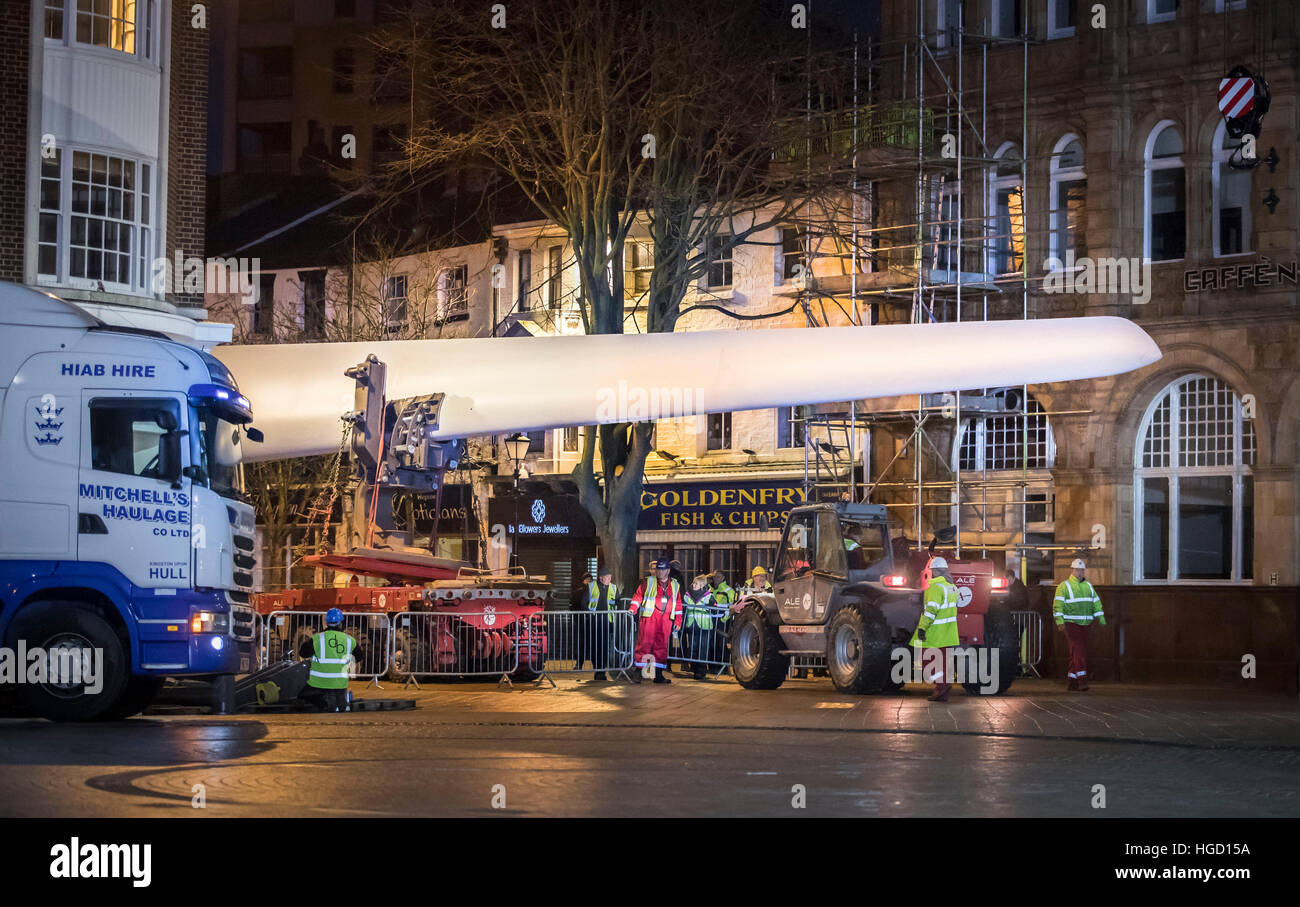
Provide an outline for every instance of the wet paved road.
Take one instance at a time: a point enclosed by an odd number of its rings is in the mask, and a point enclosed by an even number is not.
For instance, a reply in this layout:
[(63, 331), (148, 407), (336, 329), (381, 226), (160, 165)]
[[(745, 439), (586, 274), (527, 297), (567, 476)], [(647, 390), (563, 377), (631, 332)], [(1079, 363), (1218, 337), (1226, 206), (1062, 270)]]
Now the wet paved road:
[[(668, 687), (562, 681), (558, 689), (499, 690), (487, 684), (430, 685), (418, 692), (360, 690), (359, 696), (415, 696), (417, 710), (339, 715), (258, 715), (229, 718), (155, 716), (112, 725), (60, 726), (35, 721), (0, 720), (0, 816), (592, 815), (1095, 816), (1093, 785), (1105, 785), (1106, 816), (1300, 816), (1300, 707), (1293, 698), (1153, 687), (1098, 687), (1084, 696), (1067, 696), (1055, 682), (1020, 682), (1008, 696), (985, 700), (956, 694), (949, 705), (929, 704), (920, 691), (877, 697), (841, 696), (824, 680), (793, 681), (773, 693), (746, 692), (732, 683), (679, 681)], [(795, 784), (806, 792), (806, 813), (792, 809)], [(195, 785), (204, 785), (206, 808), (192, 807)]]

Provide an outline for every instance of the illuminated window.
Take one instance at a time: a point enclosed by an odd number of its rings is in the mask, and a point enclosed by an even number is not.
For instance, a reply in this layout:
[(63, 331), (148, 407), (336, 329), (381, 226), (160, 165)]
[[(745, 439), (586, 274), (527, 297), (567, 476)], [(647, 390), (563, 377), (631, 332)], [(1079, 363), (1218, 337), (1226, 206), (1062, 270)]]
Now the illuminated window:
[(1188, 375), (1167, 386), (1149, 406), (1135, 449), (1134, 504), (1134, 576), (1140, 580), (1250, 580), (1253, 574), (1253, 466), (1257, 450), (1252, 419), (1246, 418), (1242, 400), (1230, 387), (1212, 376)]
[(1023, 273), (1025, 240), (1020, 153), (1014, 146), (1007, 142), (998, 152), (994, 175), (989, 184), (989, 237), (990, 259), (987, 269), (994, 275), (1013, 275)]
[(1086, 206), (1086, 182), (1082, 145), (1075, 136), (1068, 135), (1059, 142), (1050, 162), (1050, 256), (1063, 263), (1071, 250), (1077, 259), (1087, 254), (1084, 237), (1084, 225)]
[(136, 54), (137, 0), (77, 0), (76, 31), (77, 43), (107, 48), (129, 54)]

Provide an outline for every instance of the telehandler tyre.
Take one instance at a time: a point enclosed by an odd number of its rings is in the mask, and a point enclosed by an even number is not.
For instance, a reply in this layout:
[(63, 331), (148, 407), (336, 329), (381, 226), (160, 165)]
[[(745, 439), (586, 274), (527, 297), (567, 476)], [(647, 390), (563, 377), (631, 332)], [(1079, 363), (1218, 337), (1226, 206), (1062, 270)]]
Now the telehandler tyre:
[(887, 624), (874, 610), (860, 604), (847, 604), (836, 613), (827, 628), (826, 658), (828, 671), (837, 690), (846, 693), (878, 692), (897, 689), (890, 676), (890, 660), (891, 636)]
[(789, 656), (782, 654), (783, 643), (777, 629), (769, 624), (757, 606), (751, 606), (744, 609), (736, 620), (732, 631), (731, 648), (731, 661), (732, 671), (738, 682), (747, 689), (776, 689), (782, 684), (789, 670)]
[(1004, 604), (992, 604), (985, 615), (985, 648), (989, 650), (990, 665), (996, 664), (998, 681), (995, 689), (985, 691), (981, 683), (963, 683), (963, 687), (971, 695), (997, 695), (1007, 691), (1018, 674), (1020, 647), (1010, 609)]

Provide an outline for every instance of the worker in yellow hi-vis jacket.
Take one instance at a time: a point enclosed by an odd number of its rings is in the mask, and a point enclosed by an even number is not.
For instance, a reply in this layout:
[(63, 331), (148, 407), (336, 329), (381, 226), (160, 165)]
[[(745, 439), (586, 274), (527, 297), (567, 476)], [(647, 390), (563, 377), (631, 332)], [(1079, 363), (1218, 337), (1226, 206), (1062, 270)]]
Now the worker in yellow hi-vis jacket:
[[(947, 649), (958, 645), (957, 616), (959, 593), (951, 578), (946, 560), (937, 556), (931, 559), (928, 566), (931, 576), (924, 593), (922, 614), (909, 645), (938, 650), (938, 670), (934, 677), (935, 690), (928, 700), (938, 702), (946, 702), (950, 691), (952, 678), (946, 676)], [(925, 661), (934, 657), (927, 655)]]
[(1071, 575), (1059, 584), (1054, 597), (1053, 612), (1056, 625), (1065, 631), (1069, 654), (1067, 690), (1080, 692), (1089, 690), (1087, 679), (1087, 629), (1096, 619), (1102, 627), (1106, 623), (1100, 600), (1092, 584), (1084, 578), (1086, 563), (1078, 557), (1071, 562)]

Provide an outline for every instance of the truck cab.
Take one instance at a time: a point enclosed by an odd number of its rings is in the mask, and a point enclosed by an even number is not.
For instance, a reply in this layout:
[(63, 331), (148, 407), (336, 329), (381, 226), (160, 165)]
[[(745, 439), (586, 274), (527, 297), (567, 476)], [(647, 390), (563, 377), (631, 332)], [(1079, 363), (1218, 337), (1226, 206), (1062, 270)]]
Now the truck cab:
[[(27, 288), (0, 284), (0, 309), (6, 336), (0, 351), (0, 449), (6, 467), (0, 477), (0, 638), (6, 647), (47, 653), (48, 676), (15, 677), (21, 697), (38, 715), (61, 720), (117, 718), (142, 711), (168, 675), (226, 677), (248, 668), (254, 624), (249, 599), (254, 561), (253, 510), (244, 495), (241, 449), (253, 414), (229, 371), (212, 356), (157, 334), (109, 328), (60, 299)], [(53, 676), (54, 652), (90, 652), (92, 670), (79, 677)]]

